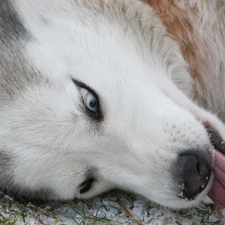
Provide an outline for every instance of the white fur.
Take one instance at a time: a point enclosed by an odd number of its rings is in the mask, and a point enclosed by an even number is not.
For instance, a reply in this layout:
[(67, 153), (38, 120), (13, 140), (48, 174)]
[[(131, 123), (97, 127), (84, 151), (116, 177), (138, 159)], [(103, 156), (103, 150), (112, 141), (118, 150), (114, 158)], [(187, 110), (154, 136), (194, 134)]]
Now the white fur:
[[(198, 203), (208, 192), (212, 183), (213, 176), (207, 188), (194, 201), (187, 201), (176, 196), (172, 189), (174, 185), (170, 169), (181, 150), (205, 146), (211, 146), (207, 133), (201, 121), (210, 123), (225, 138), (225, 129), (223, 124), (213, 115), (193, 102), (194, 82), (187, 69), (187, 65), (176, 44), (167, 32), (161, 21), (152, 8), (134, 0), (113, 1), (87, 0), (47, 0), (36, 1), (24, 0), (13, 0), (13, 4), (23, 21), (32, 38), (26, 45), (24, 56), (37, 73), (48, 79), (49, 82), (27, 88), (17, 99), (2, 109), (0, 120), (0, 149), (8, 149), (8, 154), (13, 157), (13, 185), (29, 189), (51, 189), (53, 194), (49, 198), (60, 199), (83, 198), (90, 197), (115, 187), (138, 193), (160, 204), (176, 208), (188, 207)], [(88, 85), (98, 93), (104, 117), (100, 124), (93, 123), (79, 108), (82, 103), (79, 90), (72, 82), (72, 78)], [(216, 79), (220, 86), (214, 100), (209, 99), (209, 107), (213, 112), (223, 108), (225, 85), (223, 76)], [(85, 180), (86, 168), (94, 169), (93, 173), (97, 181), (89, 192), (79, 195), (79, 185)], [(201, 7), (210, 3), (198, 2)], [(122, 5), (125, 9), (124, 14), (121, 9)], [(208, 13), (207, 8), (203, 14)]]

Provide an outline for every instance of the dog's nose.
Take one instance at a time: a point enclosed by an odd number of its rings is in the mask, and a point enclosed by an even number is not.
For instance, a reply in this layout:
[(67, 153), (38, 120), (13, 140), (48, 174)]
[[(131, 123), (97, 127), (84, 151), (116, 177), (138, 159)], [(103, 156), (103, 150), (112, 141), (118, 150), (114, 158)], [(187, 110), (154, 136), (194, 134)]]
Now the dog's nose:
[(179, 175), (179, 185), (178, 196), (186, 199), (191, 200), (195, 199), (196, 196), (204, 190), (208, 183), (210, 177), (212, 164), (212, 157), (209, 151), (205, 152), (201, 151), (195, 151), (191, 151), (185, 152), (179, 155), (177, 163), (177, 171)]

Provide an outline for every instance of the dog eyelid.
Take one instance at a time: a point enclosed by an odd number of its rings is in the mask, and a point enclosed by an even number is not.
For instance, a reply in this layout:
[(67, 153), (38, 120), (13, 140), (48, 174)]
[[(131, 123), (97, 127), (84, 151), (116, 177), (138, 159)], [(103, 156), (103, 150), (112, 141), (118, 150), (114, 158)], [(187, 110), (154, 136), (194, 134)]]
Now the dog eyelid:
[(81, 94), (82, 100), (86, 110), (85, 111), (88, 115), (90, 117), (94, 120), (100, 121), (103, 117), (101, 111), (99, 100), (98, 96), (94, 90), (85, 84), (79, 81), (75, 80), (73, 80), (74, 83), (78, 88)]

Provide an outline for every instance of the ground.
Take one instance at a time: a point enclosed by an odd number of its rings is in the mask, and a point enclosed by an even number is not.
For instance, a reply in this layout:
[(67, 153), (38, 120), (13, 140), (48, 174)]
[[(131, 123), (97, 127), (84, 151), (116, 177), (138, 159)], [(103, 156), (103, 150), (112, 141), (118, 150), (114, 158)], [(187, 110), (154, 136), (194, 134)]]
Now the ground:
[(220, 224), (213, 204), (201, 204), (199, 207), (186, 210), (177, 211), (161, 207), (140, 196), (135, 195), (119, 191), (115, 191), (89, 200), (76, 200), (66, 203), (39, 204), (28, 202), (23, 200), (17, 201), (11, 197), (2, 193), (0, 195), (0, 224), (9, 225), (79, 225), (149, 225), (147, 224), (156, 225), (218, 225)]

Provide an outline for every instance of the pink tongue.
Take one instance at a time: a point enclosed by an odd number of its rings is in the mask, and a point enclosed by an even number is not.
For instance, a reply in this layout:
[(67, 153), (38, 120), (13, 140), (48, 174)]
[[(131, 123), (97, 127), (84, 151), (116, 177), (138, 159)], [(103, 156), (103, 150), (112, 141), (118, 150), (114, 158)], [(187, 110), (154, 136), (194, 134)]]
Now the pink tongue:
[(214, 167), (218, 167), (224, 174), (225, 172), (225, 155), (224, 155), (220, 152), (218, 150), (214, 149), (212, 152), (214, 160)]
[(213, 167), (215, 177), (213, 185), (211, 190), (209, 194), (209, 196), (213, 201), (220, 217), (222, 220), (222, 224), (225, 225), (225, 156), (217, 150), (214, 150), (213, 152), (214, 164), (214, 169)]

